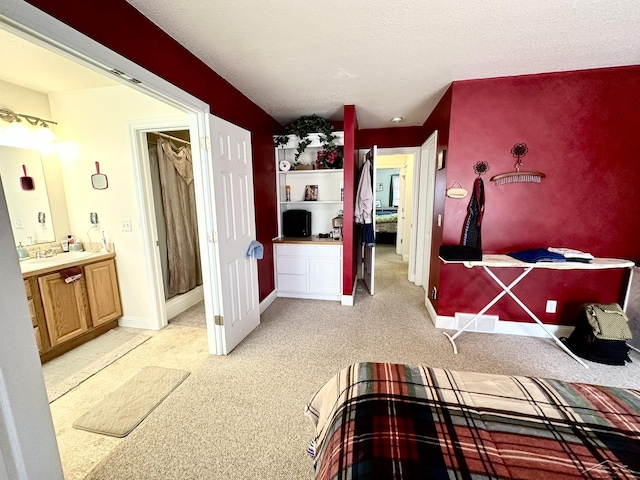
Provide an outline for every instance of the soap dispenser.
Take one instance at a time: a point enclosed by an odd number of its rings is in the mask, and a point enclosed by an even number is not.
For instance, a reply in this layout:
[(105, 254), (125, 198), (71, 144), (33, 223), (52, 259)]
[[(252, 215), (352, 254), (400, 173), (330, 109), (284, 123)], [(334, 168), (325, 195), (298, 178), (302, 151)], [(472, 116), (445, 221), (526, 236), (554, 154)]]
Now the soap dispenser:
[(17, 247), (17, 251), (19, 260), (24, 260), (30, 258), (30, 255), (28, 249), (23, 246), (21, 242), (20, 241)]

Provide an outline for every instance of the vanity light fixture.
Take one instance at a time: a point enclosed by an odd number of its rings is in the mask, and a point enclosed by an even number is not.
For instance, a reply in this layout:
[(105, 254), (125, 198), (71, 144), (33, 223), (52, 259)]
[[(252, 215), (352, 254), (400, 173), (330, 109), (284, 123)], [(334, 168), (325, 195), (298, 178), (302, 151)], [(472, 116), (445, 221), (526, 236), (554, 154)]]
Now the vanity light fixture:
[(397, 124), (403, 121), (403, 118), (399, 116), (398, 116), (391, 118), (391, 122), (392, 122)]
[(50, 129), (50, 124), (56, 125), (58, 123), (51, 120), (43, 119), (39, 117), (14, 112), (6, 108), (2, 108), (0, 111), (0, 119), (9, 123), (21, 123), (23, 118), (25, 120), (31, 125), (40, 127), (39, 134), (40, 137), (44, 137), (50, 141), (55, 141), (55, 134)]

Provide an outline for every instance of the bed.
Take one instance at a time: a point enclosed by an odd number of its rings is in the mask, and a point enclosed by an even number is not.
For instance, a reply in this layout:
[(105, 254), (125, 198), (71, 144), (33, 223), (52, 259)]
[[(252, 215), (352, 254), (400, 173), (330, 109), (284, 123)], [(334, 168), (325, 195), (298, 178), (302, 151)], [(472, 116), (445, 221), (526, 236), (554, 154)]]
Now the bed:
[(376, 240), (379, 243), (395, 243), (396, 239), (398, 215), (396, 209), (390, 210), (382, 210), (378, 209), (376, 212), (375, 224)]
[(305, 409), (316, 430), (316, 435), (309, 448), (317, 480), (342, 479), (443, 479), (456, 478), (479, 479), (552, 479), (603, 478), (636, 479), (640, 474), (640, 391), (566, 382), (548, 379), (462, 372), (427, 367), (385, 363), (357, 363), (344, 369), (319, 389)]

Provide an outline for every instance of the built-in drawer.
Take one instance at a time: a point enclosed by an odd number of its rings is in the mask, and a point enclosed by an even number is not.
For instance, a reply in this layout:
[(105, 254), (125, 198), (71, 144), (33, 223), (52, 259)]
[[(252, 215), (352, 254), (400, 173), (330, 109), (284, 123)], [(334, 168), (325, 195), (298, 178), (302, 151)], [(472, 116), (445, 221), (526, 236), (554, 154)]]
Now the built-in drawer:
[(306, 275), (306, 258), (300, 257), (278, 256), (276, 260), (276, 272), (279, 274), (285, 274)]
[(276, 244), (276, 255), (291, 256), (320, 257), (334, 257), (341, 258), (341, 245), (315, 245), (293, 244)]
[(31, 298), (32, 295), (30, 285), (28, 281), (29, 280), (23, 280), (24, 284), (25, 291), (28, 298)]
[(299, 275), (277, 274), (277, 290), (281, 291), (292, 292), (298, 292), (303, 293), (307, 291), (307, 279), (306, 275)]

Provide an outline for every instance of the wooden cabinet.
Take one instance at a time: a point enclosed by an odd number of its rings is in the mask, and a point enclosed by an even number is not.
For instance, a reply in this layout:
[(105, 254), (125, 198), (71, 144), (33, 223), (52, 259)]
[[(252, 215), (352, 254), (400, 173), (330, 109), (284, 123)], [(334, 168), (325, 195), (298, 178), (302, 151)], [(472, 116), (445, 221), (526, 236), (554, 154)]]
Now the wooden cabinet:
[(276, 276), (276, 288), (279, 296), (286, 297), (332, 300), (341, 300), (342, 294), (342, 245), (316, 244), (310, 242), (306, 244), (275, 243), (274, 247)]
[(93, 326), (98, 326), (115, 319), (119, 318), (122, 314), (122, 310), (114, 261), (113, 259), (84, 266), (84, 270), (86, 278), (86, 285), (88, 298), (91, 314), (91, 321)]
[(35, 273), (25, 278), (25, 288), (32, 316), (32, 321), (42, 363), (50, 360), (96, 337), (117, 326), (117, 320), (122, 314), (122, 310), (114, 259), (109, 258), (81, 265), (82, 275), (80, 279), (67, 284), (59, 270), (53, 271), (51, 267), (41, 274)]
[(34, 334), (39, 352), (42, 352), (43, 347), (42, 343), (42, 339), (40, 334), (40, 330), (37, 319), (35, 303), (33, 296), (32, 291), (30, 284), (28, 280), (24, 280), (24, 284), (25, 292), (27, 296), (28, 303)]
[(45, 319), (51, 347), (55, 347), (88, 331), (88, 320), (90, 315), (86, 298), (86, 290), (83, 279), (72, 283), (66, 283), (58, 272), (38, 277), (38, 282), (44, 311)]

